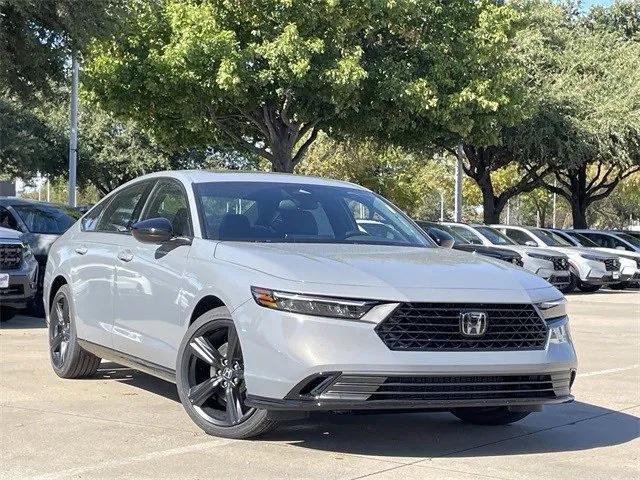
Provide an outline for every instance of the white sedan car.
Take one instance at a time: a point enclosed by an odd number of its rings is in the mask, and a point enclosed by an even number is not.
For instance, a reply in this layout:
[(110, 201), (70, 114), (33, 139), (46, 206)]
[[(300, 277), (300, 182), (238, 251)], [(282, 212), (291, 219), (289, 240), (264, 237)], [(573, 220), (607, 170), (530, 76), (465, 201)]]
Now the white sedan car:
[[(243, 439), (272, 429), (278, 422), (306, 415), (311, 410), (449, 410), (464, 421), (488, 425), (512, 423), (547, 404), (572, 401), (570, 390), (576, 371), (576, 357), (569, 332), (564, 299), (559, 291), (540, 278), (500, 261), (436, 247), (406, 216), (381, 197), (355, 184), (289, 175), (185, 171), (150, 174), (123, 185), (100, 202), (53, 245), (46, 268), (45, 285), (51, 364), (61, 378), (89, 377), (96, 372), (103, 357), (174, 382), (187, 413), (206, 433)], [(383, 223), (393, 238), (358, 227), (366, 220)]]

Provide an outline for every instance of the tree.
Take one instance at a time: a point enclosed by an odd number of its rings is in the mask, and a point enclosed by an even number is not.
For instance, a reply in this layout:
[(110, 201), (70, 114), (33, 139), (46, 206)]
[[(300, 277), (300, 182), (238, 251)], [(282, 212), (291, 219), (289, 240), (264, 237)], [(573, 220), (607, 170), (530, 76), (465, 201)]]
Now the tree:
[[(622, 36), (616, 31), (594, 28), (592, 24), (572, 23), (560, 51), (553, 52), (556, 62), (550, 69), (549, 62), (538, 72), (542, 79), (541, 90), (545, 97), (541, 110), (542, 114), (537, 117), (537, 125), (553, 133), (542, 144), (528, 139), (523, 140), (525, 133), (520, 131), (521, 154), (526, 154), (531, 161), (544, 161), (554, 165), (555, 182), (546, 180), (544, 184), (547, 189), (565, 198), (571, 206), (574, 228), (588, 227), (587, 208), (610, 195), (621, 181), (640, 170), (640, 40)], [(530, 125), (530, 131), (535, 131), (535, 125)]]
[[(482, 50), (498, 48), (509, 8), (496, 6), (490, 0), (448, 2), (445, 9), (438, 0), (401, 0), (390, 2), (363, 0), (344, 2), (321, 0), (254, 0), (240, 3), (228, 0), (208, 0), (197, 2), (165, 0), (155, 4), (140, 4), (120, 33), (108, 42), (97, 42), (92, 50), (86, 72), (87, 84), (101, 103), (121, 116), (130, 116), (153, 129), (161, 141), (182, 146), (216, 145), (241, 150), (268, 160), (273, 170), (290, 172), (299, 164), (322, 128), (335, 136), (349, 130), (374, 138), (380, 143), (405, 137), (420, 123), (425, 131), (441, 134), (445, 124), (456, 130), (473, 128), (471, 114), (480, 109), (490, 117), (509, 116), (508, 108), (496, 108), (499, 91), (488, 91), (484, 79), (463, 80)], [(482, 24), (484, 37), (469, 41), (478, 24)], [(508, 74), (498, 80), (504, 87), (512, 83)]]
[(62, 81), (64, 77), (65, 66), (72, 50), (82, 50), (92, 38), (109, 33), (123, 10), (123, 0), (0, 0), (0, 93), (8, 91), (26, 98), (40, 90), (50, 91), (51, 82)]

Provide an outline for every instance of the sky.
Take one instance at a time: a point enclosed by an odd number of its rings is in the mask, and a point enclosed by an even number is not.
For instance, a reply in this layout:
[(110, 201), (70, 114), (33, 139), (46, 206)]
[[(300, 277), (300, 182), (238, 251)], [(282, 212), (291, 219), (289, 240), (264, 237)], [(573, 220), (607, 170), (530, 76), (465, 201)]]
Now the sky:
[(601, 5), (606, 6), (610, 5), (613, 1), (614, 0), (583, 0), (583, 7), (586, 9), (590, 8), (593, 5)]

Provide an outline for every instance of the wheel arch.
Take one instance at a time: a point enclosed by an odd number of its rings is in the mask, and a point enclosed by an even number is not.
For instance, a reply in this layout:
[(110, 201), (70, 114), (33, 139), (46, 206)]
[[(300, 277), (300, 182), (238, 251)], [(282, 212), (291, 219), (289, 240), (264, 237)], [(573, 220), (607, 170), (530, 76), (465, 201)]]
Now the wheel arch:
[(228, 306), (220, 297), (213, 294), (207, 294), (198, 300), (195, 306), (192, 310), (187, 326), (188, 327), (204, 313), (215, 308)]
[(54, 298), (56, 294), (60, 287), (64, 285), (68, 285), (69, 283), (67, 279), (64, 275), (57, 275), (52, 282), (49, 291), (47, 302), (47, 309), (49, 310), (52, 304)]

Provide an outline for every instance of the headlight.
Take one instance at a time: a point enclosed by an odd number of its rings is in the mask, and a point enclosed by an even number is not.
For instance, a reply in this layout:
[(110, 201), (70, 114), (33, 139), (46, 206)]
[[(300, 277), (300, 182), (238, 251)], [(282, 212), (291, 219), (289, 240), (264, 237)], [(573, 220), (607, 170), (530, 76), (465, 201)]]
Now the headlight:
[(23, 257), (28, 257), (32, 255), (33, 255), (33, 253), (29, 244), (23, 243), (22, 242), (23, 252)]
[(317, 296), (271, 290), (257, 287), (251, 287), (252, 294), (257, 304), (267, 308), (317, 316), (352, 319), (361, 319), (377, 302)]
[(565, 319), (559, 321), (550, 323), (549, 326), (549, 344), (561, 344), (570, 342), (570, 334), (568, 321)]
[(604, 258), (600, 256), (589, 254), (584, 253), (580, 254), (580, 256), (585, 259), (594, 261), (605, 262), (605, 258)]
[(536, 304), (536, 306), (545, 321), (547, 321), (561, 317), (566, 316), (566, 300), (563, 298), (553, 301), (543, 302)]

